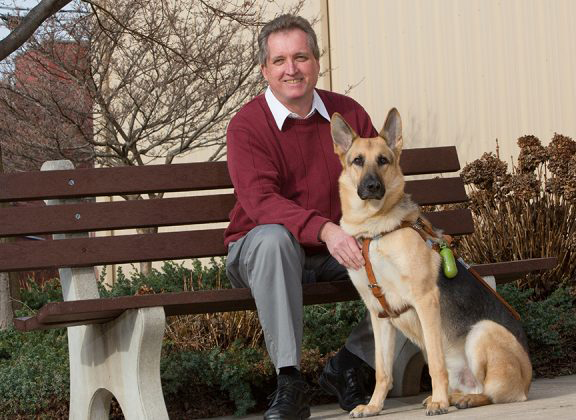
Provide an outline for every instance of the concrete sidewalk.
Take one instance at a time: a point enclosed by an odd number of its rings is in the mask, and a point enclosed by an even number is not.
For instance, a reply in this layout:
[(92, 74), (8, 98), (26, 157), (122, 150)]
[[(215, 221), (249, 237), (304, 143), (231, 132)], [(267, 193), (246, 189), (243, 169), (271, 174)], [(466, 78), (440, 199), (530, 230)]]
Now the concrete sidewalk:
[[(519, 403), (493, 405), (469, 409), (461, 410), (451, 407), (446, 417), (441, 416), (437, 419), (514, 419), (531, 420), (552, 419), (556, 420), (571, 419), (576, 419), (576, 375), (547, 379), (537, 379), (532, 384), (528, 401)], [(391, 398), (386, 400), (384, 409), (380, 415), (372, 418), (392, 419), (396, 420), (422, 418), (427, 418), (421, 404), (426, 394), (413, 397)], [(335, 403), (330, 405), (316, 406), (312, 408), (312, 419), (348, 419), (348, 413), (344, 412)], [(263, 414), (240, 417), (222, 417), (221, 420), (261, 419)]]

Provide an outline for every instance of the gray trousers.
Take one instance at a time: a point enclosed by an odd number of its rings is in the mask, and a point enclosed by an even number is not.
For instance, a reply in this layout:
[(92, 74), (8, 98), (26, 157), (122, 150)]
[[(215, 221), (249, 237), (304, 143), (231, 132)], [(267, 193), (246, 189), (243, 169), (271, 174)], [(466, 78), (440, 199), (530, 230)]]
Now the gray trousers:
[[(281, 225), (271, 224), (258, 226), (234, 243), (230, 244), (227, 260), (227, 274), (233, 286), (250, 288), (256, 303), (259, 319), (263, 330), (268, 353), (277, 370), (289, 366), (300, 367), (303, 330), (303, 310), (302, 283), (349, 279), (346, 270), (329, 253), (306, 256), (301, 246), (288, 230)], [(345, 344), (347, 349), (372, 366), (374, 365), (374, 342), (370, 320), (368, 316), (352, 330)]]

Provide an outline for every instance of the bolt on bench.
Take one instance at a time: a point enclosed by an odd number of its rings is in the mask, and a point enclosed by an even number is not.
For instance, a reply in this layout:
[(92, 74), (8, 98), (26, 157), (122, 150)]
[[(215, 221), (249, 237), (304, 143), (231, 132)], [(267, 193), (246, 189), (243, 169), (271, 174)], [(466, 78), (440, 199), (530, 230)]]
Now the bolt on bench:
[[(0, 237), (51, 234), (55, 240), (37, 241), (12, 241), (0, 244), (0, 272), (59, 268), (64, 301), (44, 305), (35, 316), (15, 320), (16, 329), (24, 331), (68, 326), (70, 369), (70, 418), (91, 419), (108, 418), (111, 396), (116, 397), (127, 419), (168, 419), (160, 382), (160, 356), (166, 316), (256, 309), (248, 289), (229, 289), (156, 294), (100, 299), (93, 267), (98, 265), (220, 256), (227, 254), (223, 244), (223, 229), (211, 228), (210, 223), (225, 222), (235, 201), (233, 193), (219, 191), (232, 188), (225, 162), (199, 163), (92, 169), (74, 169), (70, 161), (51, 161), (44, 164), (42, 171), (0, 175), (0, 202), (44, 200), (48, 206), (0, 208)], [(456, 176), (439, 178), (436, 174), (455, 172), (460, 169), (456, 148), (452, 146), (404, 150), (401, 163), (405, 175), (434, 174), (431, 178), (407, 181), (406, 189), (420, 205), (464, 203), (468, 200), (462, 180)], [(418, 393), (424, 360), (417, 349), (402, 341), (397, 349), (394, 396)], [(555, 265), (554, 257), (473, 266), (480, 275), (494, 277), (497, 282), (507, 282), (533, 271), (548, 269)], [(358, 296), (351, 282), (329, 282), (304, 285), (304, 304), (315, 304), (355, 300)], [(451, 235), (471, 234), (475, 228), (469, 208), (426, 213), (431, 222)], [(98, 197), (184, 191), (205, 192), (210, 194), (145, 200), (97, 202), (92, 198)], [(171, 226), (171, 232), (94, 237), (90, 232)]]

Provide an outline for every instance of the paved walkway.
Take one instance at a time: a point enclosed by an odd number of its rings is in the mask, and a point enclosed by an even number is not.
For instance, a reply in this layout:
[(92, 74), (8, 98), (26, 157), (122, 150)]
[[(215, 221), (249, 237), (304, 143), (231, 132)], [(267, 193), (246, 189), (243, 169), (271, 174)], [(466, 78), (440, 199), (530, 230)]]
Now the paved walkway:
[[(435, 418), (448, 420), (455, 419), (512, 419), (533, 420), (554, 419), (552, 420), (576, 419), (576, 375), (547, 379), (538, 379), (533, 382), (527, 402), (495, 405), (462, 410), (451, 407), (449, 413), (445, 416), (440, 416)], [(421, 396), (388, 399), (381, 414), (373, 419), (390, 419), (399, 420), (406, 419), (427, 418), (421, 404), (426, 395), (422, 394)], [(335, 404), (316, 406), (312, 408), (312, 419), (348, 419), (348, 414), (344, 412)], [(220, 419), (233, 419), (238, 420), (261, 419), (263, 414), (240, 417), (224, 417)]]

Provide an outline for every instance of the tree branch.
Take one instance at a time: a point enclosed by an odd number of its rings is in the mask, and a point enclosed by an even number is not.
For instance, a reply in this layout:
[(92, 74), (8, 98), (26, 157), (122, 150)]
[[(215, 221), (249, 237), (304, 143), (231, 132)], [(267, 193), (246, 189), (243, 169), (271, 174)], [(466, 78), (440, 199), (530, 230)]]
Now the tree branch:
[(42, 0), (39, 4), (32, 9), (22, 20), (10, 34), (0, 41), (0, 60), (3, 60), (25, 43), (34, 33), (44, 21), (70, 3), (73, 0)]

